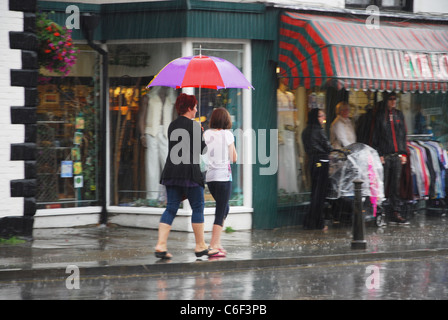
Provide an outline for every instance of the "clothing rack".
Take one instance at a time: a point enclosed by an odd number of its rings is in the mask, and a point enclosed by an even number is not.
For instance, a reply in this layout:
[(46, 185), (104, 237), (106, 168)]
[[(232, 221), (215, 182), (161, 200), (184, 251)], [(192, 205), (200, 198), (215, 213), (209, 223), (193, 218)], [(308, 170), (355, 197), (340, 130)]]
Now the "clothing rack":
[(447, 195), (446, 186), (446, 172), (448, 168), (448, 159), (447, 154), (440, 142), (434, 139), (433, 134), (420, 134), (416, 135), (408, 135), (408, 140), (407, 145), (410, 153), (409, 156), (410, 170), (414, 200), (426, 200), (426, 212), (444, 212), (446, 205), (445, 199)]
[(437, 141), (432, 139), (434, 136), (432, 132), (431, 134), (408, 134), (407, 136), (407, 140), (428, 140)]

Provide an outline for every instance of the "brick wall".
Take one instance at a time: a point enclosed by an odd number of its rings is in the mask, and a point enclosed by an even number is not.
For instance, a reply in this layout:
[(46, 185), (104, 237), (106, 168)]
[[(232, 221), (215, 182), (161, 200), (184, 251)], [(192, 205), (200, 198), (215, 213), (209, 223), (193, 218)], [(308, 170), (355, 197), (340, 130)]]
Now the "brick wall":
[(38, 71), (37, 60), (37, 39), (35, 33), (35, 14), (37, 0), (10, 0), (0, 2), (0, 65), (0, 189), (0, 236), (20, 235), (31, 236), (33, 219), (35, 212), (35, 188), (36, 183), (35, 152), (36, 130), (37, 80)]

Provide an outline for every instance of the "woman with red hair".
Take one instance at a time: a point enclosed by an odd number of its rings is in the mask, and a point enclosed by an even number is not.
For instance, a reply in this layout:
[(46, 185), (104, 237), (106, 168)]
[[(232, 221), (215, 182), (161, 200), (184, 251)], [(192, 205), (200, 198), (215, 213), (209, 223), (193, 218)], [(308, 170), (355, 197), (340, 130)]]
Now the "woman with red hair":
[(180, 94), (176, 100), (175, 107), (179, 117), (170, 124), (168, 130), (168, 138), (169, 142), (167, 159), (162, 173), (160, 183), (166, 186), (167, 194), (167, 202), (166, 209), (162, 215), (159, 225), (158, 240), (155, 250), (155, 257), (162, 259), (171, 259), (172, 255), (167, 250), (167, 241), (171, 228), (172, 223), (176, 215), (180, 204), (184, 199), (188, 199), (192, 210), (192, 216), (191, 221), (196, 243), (195, 254), (198, 258), (205, 255), (211, 256), (220, 252), (217, 250), (211, 250), (206, 244), (204, 238), (204, 179), (200, 167), (200, 157), (206, 147), (203, 137), (201, 125), (197, 122), (192, 120), (197, 112), (197, 101), (194, 95)]

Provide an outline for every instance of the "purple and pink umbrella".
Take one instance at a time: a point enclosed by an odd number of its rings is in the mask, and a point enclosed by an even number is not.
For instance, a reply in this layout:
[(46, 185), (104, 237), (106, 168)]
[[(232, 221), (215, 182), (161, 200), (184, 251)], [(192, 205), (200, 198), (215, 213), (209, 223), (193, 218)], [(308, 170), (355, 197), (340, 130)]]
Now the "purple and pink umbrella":
[[(164, 86), (171, 87), (176, 89), (190, 87), (199, 88), (199, 102), (200, 100), (201, 88), (217, 89), (234, 88), (254, 89), (250, 82), (244, 76), (238, 68), (228, 61), (219, 57), (205, 56), (201, 55), (177, 58), (166, 65), (152, 80), (147, 87), (158, 86)], [(201, 119), (201, 109), (199, 104), (199, 119)]]
[(189, 87), (217, 89), (230, 88), (244, 88), (249, 89), (253, 87), (240, 71), (240, 70), (227, 60), (218, 57), (198, 55), (199, 56), (193, 56), (177, 58), (166, 65), (153, 79), (148, 85), (148, 87), (155, 86), (168, 86), (176, 89)]

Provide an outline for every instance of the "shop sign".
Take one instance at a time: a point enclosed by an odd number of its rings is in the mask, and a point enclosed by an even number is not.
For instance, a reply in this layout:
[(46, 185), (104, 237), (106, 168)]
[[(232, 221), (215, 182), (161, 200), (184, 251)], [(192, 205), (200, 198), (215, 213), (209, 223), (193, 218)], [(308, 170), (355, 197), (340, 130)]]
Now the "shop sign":
[(406, 52), (404, 55), (404, 60), (403, 69), (404, 77), (410, 79), (429, 79), (437, 81), (444, 81), (448, 80), (448, 54), (432, 53), (424, 53)]

